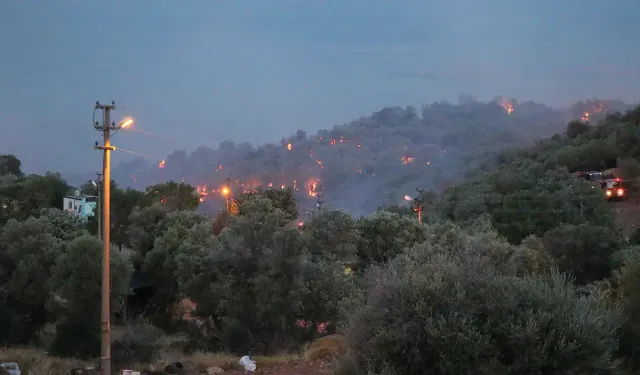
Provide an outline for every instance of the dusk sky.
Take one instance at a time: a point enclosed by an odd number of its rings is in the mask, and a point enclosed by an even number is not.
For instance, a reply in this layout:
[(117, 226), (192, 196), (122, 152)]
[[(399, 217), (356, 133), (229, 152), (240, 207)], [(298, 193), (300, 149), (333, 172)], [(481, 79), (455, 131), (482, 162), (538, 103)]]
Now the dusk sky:
[[(0, 15), (0, 153), (12, 153), (20, 158), (26, 171), (90, 172), (100, 168), (100, 153), (91, 147), (101, 136), (91, 125), (94, 102), (116, 101), (115, 121), (129, 115), (136, 119), (136, 127), (159, 136), (119, 132), (112, 141), (117, 146), (150, 156), (155, 163), (176, 149), (194, 150), (199, 145), (214, 147), (226, 139), (257, 144), (276, 141), (300, 128), (310, 132), (346, 122), (389, 105), (418, 105), (440, 100), (456, 101), (459, 94), (471, 93), (483, 101), (501, 95), (558, 106), (593, 97), (638, 102), (640, 95), (640, 3), (636, 0), (482, 0), (419, 1), (409, 0), (227, 0), (114, 0), (110, 1), (70, 0), (5, 0)], [(112, 156), (115, 163), (133, 157), (118, 151)]]

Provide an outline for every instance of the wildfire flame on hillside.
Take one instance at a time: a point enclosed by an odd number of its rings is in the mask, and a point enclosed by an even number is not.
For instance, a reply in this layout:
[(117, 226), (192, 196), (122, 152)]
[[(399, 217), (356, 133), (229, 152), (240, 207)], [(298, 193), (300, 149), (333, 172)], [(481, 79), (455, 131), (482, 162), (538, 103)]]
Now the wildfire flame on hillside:
[(316, 197), (318, 194), (317, 190), (318, 186), (318, 181), (312, 179), (308, 181), (307, 181), (306, 185), (308, 188), (308, 195), (311, 197)]
[(499, 105), (504, 108), (508, 115), (510, 115), (513, 113), (514, 109), (513, 104), (509, 101), (503, 98), (504, 99), (500, 100)]
[[(235, 178), (232, 180), (228, 178), (224, 186), (230, 186), (227, 188), (234, 191), (246, 193), (255, 191), (261, 188), (276, 188), (285, 189), (289, 188), (296, 192), (302, 192), (309, 197), (318, 197), (325, 187), (320, 183), (321, 177), (313, 177), (297, 175), (298, 180), (304, 178), (304, 183), (299, 186), (297, 180), (281, 175), (279, 176), (273, 175), (271, 176), (253, 177), (245, 179)], [(216, 179), (208, 181), (204, 184), (194, 185), (197, 194), (201, 202), (215, 197), (224, 195), (221, 189), (213, 189), (210, 185), (216, 185), (221, 182)], [(321, 169), (325, 169), (324, 162), (317, 157), (316, 153), (323, 153), (322, 149), (316, 150), (312, 148), (308, 148), (309, 156), (308, 164), (298, 171), (303, 172), (305, 168), (309, 173), (314, 173), (311, 167), (314, 164)], [(361, 148), (362, 144), (346, 139), (344, 135), (340, 136), (336, 136), (329, 138), (318, 137), (316, 140), (324, 145), (318, 147), (337, 145), (345, 143), (354, 143), (355, 148)], [(415, 158), (410, 156), (401, 156), (402, 165), (406, 165), (415, 161)], [(293, 149), (292, 141), (287, 141), (284, 145), (289, 152)], [(356, 167), (353, 171), (362, 176), (364, 170)], [(167, 161), (163, 160), (157, 166), (161, 169), (165, 167)], [(215, 166), (215, 171), (219, 172), (223, 170), (222, 164)], [(223, 168), (226, 170), (234, 171), (234, 165)], [(375, 172), (369, 175), (375, 176)], [(431, 162), (426, 162), (428, 166)]]

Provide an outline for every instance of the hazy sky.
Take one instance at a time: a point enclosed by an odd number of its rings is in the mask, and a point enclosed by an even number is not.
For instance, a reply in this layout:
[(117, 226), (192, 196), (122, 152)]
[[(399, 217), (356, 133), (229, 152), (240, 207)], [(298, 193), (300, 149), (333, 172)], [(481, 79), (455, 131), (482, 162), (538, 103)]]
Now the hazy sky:
[[(165, 138), (136, 133), (118, 133), (113, 144), (160, 159), (179, 147), (193, 150), (199, 145), (215, 146), (225, 139), (255, 142), (276, 141), (299, 128), (309, 131), (342, 123), (388, 105), (417, 105), (443, 99), (455, 101), (459, 93), (471, 93), (484, 100), (502, 94), (559, 106), (587, 97), (616, 98), (632, 102), (640, 99), (640, 0), (450, 0), (446, 1), (412, 0), (119, 0), (101, 1), (79, 0), (4, 0), (0, 14), (0, 153), (15, 153), (28, 171), (89, 171), (99, 168), (100, 154), (91, 148), (101, 135), (91, 127), (94, 101), (116, 101), (115, 119), (133, 115), (139, 128)], [(123, 152), (115, 152), (113, 162), (132, 158)]]

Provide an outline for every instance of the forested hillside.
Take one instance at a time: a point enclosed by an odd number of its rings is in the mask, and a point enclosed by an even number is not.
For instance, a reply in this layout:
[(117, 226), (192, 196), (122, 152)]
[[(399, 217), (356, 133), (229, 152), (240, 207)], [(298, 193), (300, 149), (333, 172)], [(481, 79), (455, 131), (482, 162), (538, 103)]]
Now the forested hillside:
[[(422, 222), (408, 205), (391, 207), (357, 218), (343, 211), (324, 208), (301, 221), (293, 187), (258, 189), (231, 195), (235, 208), (212, 215), (194, 212), (206, 197), (199, 188), (180, 182), (169, 182), (148, 186), (144, 192), (112, 186), (112, 323), (125, 333), (112, 339), (113, 368), (117, 370), (160, 363), (167, 357), (182, 359), (189, 372), (200, 373), (208, 368), (202, 361), (228, 352), (237, 357), (220, 365), (232, 370), (242, 354), (263, 355), (257, 367), (266, 371), (272, 363), (304, 363), (307, 371), (291, 371), (295, 374), (437, 374), (637, 374), (640, 370), (640, 293), (640, 231), (621, 232), (616, 224), (618, 206), (629, 205), (638, 190), (640, 106), (631, 112), (610, 114), (597, 124), (572, 119), (562, 132), (525, 148), (500, 153), (471, 171), (467, 180), (438, 194), (426, 190), (420, 197)], [(56, 174), (24, 176), (17, 157), (0, 154), (0, 318), (9, 324), (0, 325), (0, 345), (17, 348), (28, 344), (59, 356), (95, 360), (99, 355), (100, 243), (94, 219), (85, 223), (55, 207), (71, 187)], [(601, 187), (575, 177), (574, 171), (613, 168), (630, 183), (630, 200), (614, 203), (605, 201)], [(302, 351), (303, 357), (293, 354), (280, 361), (276, 354)], [(80, 187), (85, 193), (95, 194), (93, 184)], [(60, 367), (49, 367), (45, 373), (61, 374)]]
[[(487, 214), (498, 231), (516, 243), (529, 234), (540, 235), (562, 223), (579, 224), (586, 221), (613, 228), (616, 214), (625, 216), (620, 228), (634, 230), (638, 217), (629, 216), (630, 211), (637, 211), (640, 170), (640, 106), (624, 114), (610, 114), (598, 125), (592, 125), (582, 120), (575, 120), (568, 123), (566, 132), (538, 142), (531, 148), (508, 150), (495, 159), (495, 164), (487, 165), (461, 184), (446, 191), (439, 206), (443, 215), (456, 221), (464, 222)], [(574, 173), (579, 171), (608, 170), (613, 168), (629, 189), (627, 197), (618, 203), (604, 201), (602, 189), (593, 189), (589, 183), (576, 180)]]
[(121, 185), (142, 188), (150, 184), (169, 180), (184, 181), (197, 186), (203, 197), (203, 208), (214, 211), (224, 206), (219, 190), (222, 185), (231, 185), (235, 193), (258, 187), (291, 187), (296, 192), (302, 212), (311, 211), (319, 197), (330, 207), (345, 209), (355, 214), (368, 214), (381, 205), (400, 204), (405, 194), (413, 194), (416, 188), (442, 190), (457, 181), (465, 172), (507, 148), (532, 144), (537, 140), (562, 131), (569, 120), (584, 118), (595, 124), (607, 112), (627, 109), (628, 105), (615, 101), (595, 100), (577, 103), (567, 109), (559, 110), (531, 102), (521, 103), (503, 98), (487, 103), (477, 101), (470, 97), (461, 97), (459, 104), (435, 103), (420, 109), (393, 107), (383, 109), (353, 122), (309, 135), (303, 131), (282, 139), (279, 144), (268, 144), (256, 147), (246, 143), (224, 142), (216, 149), (203, 146), (190, 153), (177, 151), (151, 166), (143, 159), (119, 165), (112, 173)]

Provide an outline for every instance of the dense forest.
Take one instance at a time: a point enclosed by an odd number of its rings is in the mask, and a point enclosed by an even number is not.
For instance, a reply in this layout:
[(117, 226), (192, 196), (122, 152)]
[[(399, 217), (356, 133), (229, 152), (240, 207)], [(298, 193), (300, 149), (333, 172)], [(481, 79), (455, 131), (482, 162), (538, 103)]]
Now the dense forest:
[[(196, 211), (203, 197), (201, 189), (184, 182), (159, 182), (143, 190), (121, 188), (113, 181), (113, 323), (125, 327), (125, 335), (113, 339), (113, 358), (115, 369), (155, 361), (169, 350), (262, 355), (299, 351), (320, 336), (340, 334), (348, 349), (335, 354), (335, 374), (637, 374), (640, 370), (640, 293), (640, 230), (618, 220), (622, 207), (634, 207), (640, 173), (640, 109), (605, 114), (599, 121), (572, 118), (554, 136), (530, 142), (530, 146), (491, 153), (466, 170), (467, 179), (440, 192), (426, 190), (418, 196), (423, 222), (419, 222), (409, 202), (391, 207), (383, 196), (376, 212), (358, 217), (326, 206), (301, 222), (294, 187), (256, 187), (229, 193), (235, 208), (212, 215)], [(0, 318), (0, 342), (8, 346), (31, 345), (46, 348), (51, 355), (94, 358), (99, 354), (99, 291), (100, 247), (94, 219), (85, 224), (55, 207), (71, 188), (58, 174), (23, 175), (18, 158), (8, 155), (0, 157)], [(619, 202), (605, 201), (602, 189), (576, 177), (575, 171), (613, 169), (628, 183), (629, 197)], [(181, 333), (185, 339), (165, 348), (166, 336)], [(87, 184), (78, 188), (90, 194), (94, 186)]]
[[(389, 107), (346, 124), (309, 135), (303, 130), (282, 139), (279, 144), (266, 144), (258, 147), (245, 143), (224, 142), (216, 149), (203, 146), (189, 154), (185, 151), (177, 151), (150, 166), (147, 160), (139, 159), (114, 167), (113, 177), (123, 186), (143, 189), (148, 185), (170, 180), (187, 182), (199, 188), (205, 201), (201, 209), (214, 212), (225, 206), (219, 190), (222, 185), (230, 186), (237, 191), (247, 191), (260, 186), (264, 188), (288, 186), (294, 190), (301, 207), (301, 213), (312, 211), (319, 197), (330, 207), (344, 209), (354, 214), (369, 214), (379, 206), (399, 204), (405, 194), (412, 194), (416, 188), (441, 191), (455, 183), (467, 172), (508, 147), (524, 146), (563, 130), (567, 122), (583, 118), (593, 123), (600, 121), (606, 113), (626, 110), (630, 107), (622, 102), (596, 99), (576, 103), (565, 109), (555, 109), (536, 103), (500, 98), (490, 102), (480, 102), (469, 96), (462, 96), (457, 104), (441, 102), (423, 106), (420, 111), (412, 107)], [(92, 176), (71, 179), (77, 183), (82, 183)]]

